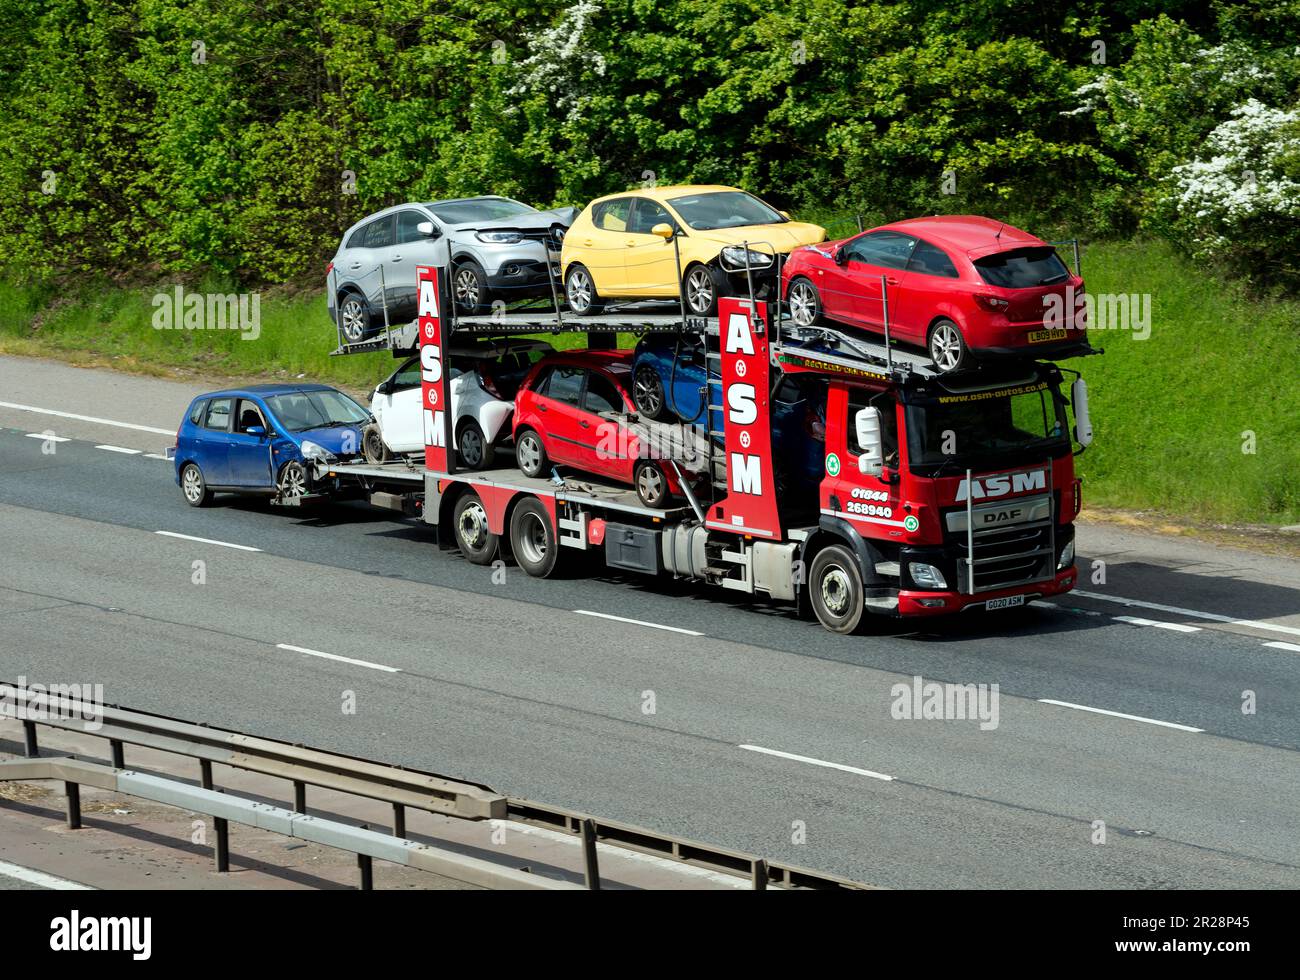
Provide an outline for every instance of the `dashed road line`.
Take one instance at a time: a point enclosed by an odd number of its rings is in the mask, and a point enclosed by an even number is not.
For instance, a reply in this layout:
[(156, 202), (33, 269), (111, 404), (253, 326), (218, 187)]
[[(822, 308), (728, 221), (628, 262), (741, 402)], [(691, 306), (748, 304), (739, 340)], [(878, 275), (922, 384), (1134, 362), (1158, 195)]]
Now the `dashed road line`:
[(1079, 590), (1074, 590), (1073, 595), (1124, 605), (1137, 608), (1142, 608), (1216, 622), (1299, 636), (1300, 628), (1228, 616), (1121, 597), (1107, 595)]
[(26, 433), (25, 436), (29, 438), (38, 439), (55, 443), (65, 443), (72, 440), (67, 437), (62, 437), (47, 433)]
[(402, 669), (358, 659), (337, 655), (302, 647), (282, 643), (276, 645), (278, 649), (290, 651), (316, 657), (391, 673), (402, 672)]
[(673, 632), (685, 635), (696, 636), (705, 636), (701, 632), (629, 618), (598, 612), (586, 610), (572, 610), (577, 614), (615, 621)]
[(250, 552), (261, 552), (261, 549), (255, 547), (199, 537), (163, 530), (156, 530), (154, 534), (200, 543), (225, 547)]
[(1292, 652), (1300, 652), (1300, 645), (1277, 641), (1272, 641), (1263, 643), (1265, 647), (1284, 650)]
[(833, 769), (884, 781), (893, 781), (894, 777), (889, 775), (869, 770), (791, 753), (750, 744), (742, 744), (737, 747), (745, 750), (809, 764), (821, 767)]
[(1048, 704), (1133, 721), (1164, 727), (1191, 733), (1203, 733), (1204, 730), (1190, 726), (1118, 712), (1073, 703), (1050, 699), (1038, 699), (1040, 703)]
[(1190, 633), (1202, 631), (1200, 627), (1127, 616), (1113, 616), (1114, 620), (1135, 625), (1160, 628), (1183, 633)]
[(130, 455), (141, 455), (143, 451), (136, 449), (104, 444), (106, 445), (96, 445), (94, 448), (107, 451)]

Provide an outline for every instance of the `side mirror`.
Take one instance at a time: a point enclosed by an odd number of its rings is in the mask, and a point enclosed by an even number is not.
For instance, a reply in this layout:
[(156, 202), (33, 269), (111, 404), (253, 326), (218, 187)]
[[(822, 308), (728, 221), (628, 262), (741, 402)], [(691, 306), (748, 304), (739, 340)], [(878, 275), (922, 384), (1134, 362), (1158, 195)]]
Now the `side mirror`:
[(1093, 431), (1090, 420), (1088, 403), (1087, 386), (1083, 378), (1077, 378), (1071, 386), (1071, 399), (1073, 407), (1075, 420), (1075, 440), (1083, 447), (1089, 446), (1093, 440)]
[(844, 266), (847, 261), (847, 256), (845, 248), (841, 247), (836, 249), (833, 255), (834, 262), (838, 266)]
[(857, 441), (862, 450), (859, 456), (859, 469), (862, 474), (879, 477), (883, 470), (882, 422), (880, 410), (872, 405), (859, 410), (855, 417), (855, 425)]
[(440, 236), (440, 232), (431, 221), (424, 221), (417, 224), (416, 229), (421, 235), (431, 238), (436, 238)]
[(660, 223), (653, 226), (650, 233), (662, 238), (666, 241), (670, 241), (674, 235), (674, 231), (671, 225), (667, 223)]
[(247, 427), (244, 431), (246, 434), (258, 437), (260, 438), (266, 436), (266, 430), (263, 426), (257, 425)]

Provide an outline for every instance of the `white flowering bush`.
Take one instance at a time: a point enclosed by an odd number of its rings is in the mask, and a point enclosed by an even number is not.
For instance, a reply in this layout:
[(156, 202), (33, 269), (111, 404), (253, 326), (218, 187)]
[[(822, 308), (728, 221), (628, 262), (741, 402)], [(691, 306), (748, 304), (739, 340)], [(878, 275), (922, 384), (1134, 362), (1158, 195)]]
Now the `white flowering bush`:
[(604, 77), (606, 69), (605, 57), (593, 46), (591, 35), (592, 21), (601, 10), (600, 5), (590, 0), (580, 0), (565, 10), (556, 25), (524, 35), (524, 45), (528, 53), (517, 65), (514, 84), (506, 91), (509, 96), (521, 99), (531, 96), (541, 96), (570, 122), (577, 122), (581, 116), (585, 98), (586, 82), (590, 76)]

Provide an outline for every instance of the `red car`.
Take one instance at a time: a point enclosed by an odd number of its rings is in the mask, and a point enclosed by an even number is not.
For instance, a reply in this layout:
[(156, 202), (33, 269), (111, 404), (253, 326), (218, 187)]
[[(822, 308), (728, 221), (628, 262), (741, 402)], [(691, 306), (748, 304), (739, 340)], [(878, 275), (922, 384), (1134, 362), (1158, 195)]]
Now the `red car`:
[(886, 276), (890, 334), (898, 340), (925, 346), (936, 366), (944, 372), (968, 366), (973, 356), (987, 353), (1058, 357), (1086, 350), (1083, 280), (1071, 272), (1048, 243), (1021, 230), (987, 218), (975, 216), (935, 216), (900, 221), (842, 240), (794, 249), (782, 272), (782, 290), (792, 318), (798, 326), (810, 326), (822, 317), (884, 332), (881, 275)]
[(550, 354), (535, 364), (524, 379), (515, 397), (514, 434), (518, 466), (528, 477), (545, 477), (553, 462), (634, 486), (643, 504), (658, 509), (682, 489), (672, 467), (663, 465), (643, 449), (646, 425), (628, 417), (636, 412), (629, 390), (633, 352), (576, 350)]

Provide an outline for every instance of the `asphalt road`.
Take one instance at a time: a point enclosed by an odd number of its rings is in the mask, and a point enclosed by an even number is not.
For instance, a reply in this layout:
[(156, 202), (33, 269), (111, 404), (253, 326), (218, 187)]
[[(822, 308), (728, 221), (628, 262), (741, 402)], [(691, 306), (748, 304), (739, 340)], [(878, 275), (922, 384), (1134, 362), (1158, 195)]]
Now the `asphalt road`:
[[(223, 497), (208, 511), (186, 507), (168, 462), (115, 449), (162, 451), (194, 387), (0, 358), (0, 680), (103, 682), (107, 701), (473, 779), (501, 790), (894, 887), (1298, 887), (1300, 877), (1300, 562), (1086, 526), (1080, 530), (1081, 570), (1105, 560), (1106, 579), (1051, 606), (920, 624), (881, 621), (869, 637), (838, 638), (778, 607), (597, 569), (544, 583), (510, 567), (503, 581), (435, 546), (431, 529), (353, 504), (292, 512)], [(999, 685), (998, 724), (891, 718), (891, 687), (917, 675), (929, 681)], [(581, 610), (674, 627), (686, 633), (585, 615)], [(31, 437), (49, 430), (66, 443)]]

